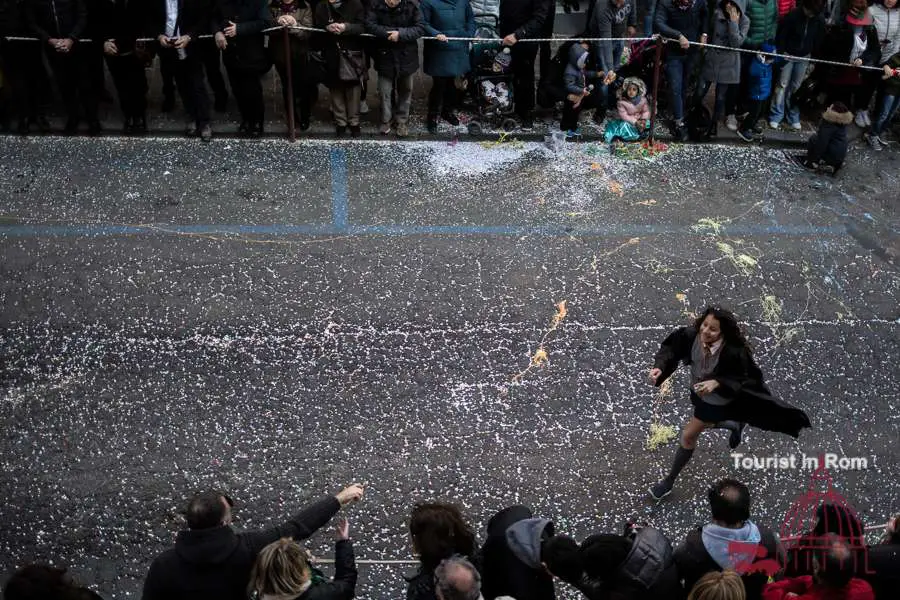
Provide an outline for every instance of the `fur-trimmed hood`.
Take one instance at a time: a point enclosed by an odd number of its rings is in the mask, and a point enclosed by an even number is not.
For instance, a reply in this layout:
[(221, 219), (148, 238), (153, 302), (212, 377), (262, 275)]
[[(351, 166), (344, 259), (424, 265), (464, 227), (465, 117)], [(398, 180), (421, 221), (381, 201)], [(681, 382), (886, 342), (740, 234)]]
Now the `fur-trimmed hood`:
[(638, 88), (638, 94), (637, 98), (638, 100), (646, 97), (647, 93), (647, 88), (645, 83), (640, 77), (628, 77), (623, 82), (621, 87), (617, 92), (618, 97), (621, 99), (630, 100), (626, 95), (625, 91), (629, 86), (633, 85)]
[(844, 112), (838, 112), (830, 105), (823, 114), (823, 120), (832, 123), (839, 125), (848, 125), (853, 122), (854, 114), (848, 110)]

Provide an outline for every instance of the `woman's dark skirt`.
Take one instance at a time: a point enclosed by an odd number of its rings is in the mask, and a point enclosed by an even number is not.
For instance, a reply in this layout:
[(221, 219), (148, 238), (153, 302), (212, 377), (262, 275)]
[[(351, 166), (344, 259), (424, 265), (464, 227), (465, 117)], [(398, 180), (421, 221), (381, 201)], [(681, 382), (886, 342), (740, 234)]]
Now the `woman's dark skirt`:
[(690, 397), (691, 401), (694, 406), (693, 416), (702, 421), (708, 423), (716, 423), (727, 420), (732, 419), (729, 413), (730, 403), (727, 405), (715, 405), (707, 403), (699, 396), (692, 391)]

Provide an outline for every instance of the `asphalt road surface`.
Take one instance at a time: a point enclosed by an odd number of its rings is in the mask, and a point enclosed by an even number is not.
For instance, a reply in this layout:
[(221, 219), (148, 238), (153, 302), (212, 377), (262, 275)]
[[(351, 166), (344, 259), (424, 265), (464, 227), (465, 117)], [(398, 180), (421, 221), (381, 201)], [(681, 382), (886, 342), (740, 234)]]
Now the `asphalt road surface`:
[[(676, 148), (650, 158), (611, 156), (605, 146), (579, 143), (554, 153), (539, 144), (265, 142), (100, 139), (4, 138), (0, 140), (0, 302), (0, 573), (37, 559), (66, 565), (107, 598), (135, 598), (151, 559), (172, 542), (186, 498), (202, 488), (224, 488), (238, 501), (238, 527), (260, 527), (286, 517), (310, 499), (357, 480), (367, 483), (366, 500), (348, 510), (358, 558), (411, 559), (405, 526), (412, 503), (443, 498), (460, 503), (482, 536), (487, 517), (509, 503), (524, 502), (574, 536), (616, 531), (630, 518), (654, 523), (676, 542), (708, 517), (704, 489), (718, 477), (735, 476), (749, 483), (754, 495), (754, 518), (777, 529), (810, 486), (811, 469), (736, 468), (722, 431), (706, 434), (672, 496), (657, 506), (645, 491), (667, 469), (675, 443), (648, 449), (650, 423), (679, 426), (690, 413), (683, 371), (662, 401), (644, 379), (660, 339), (708, 302), (724, 303), (739, 313), (773, 391), (808, 412), (814, 427), (795, 439), (750, 428), (740, 450), (751, 457), (836, 455), (866, 459), (866, 469), (830, 471), (834, 487), (873, 526), (900, 510), (900, 418), (898, 408), (898, 153), (855, 150), (842, 176), (835, 180), (798, 170), (777, 150), (718, 146)], [(359, 596), (374, 599), (402, 597), (401, 565), (363, 565)], [(308, 542), (313, 551), (327, 557), (332, 539), (324, 531)]]

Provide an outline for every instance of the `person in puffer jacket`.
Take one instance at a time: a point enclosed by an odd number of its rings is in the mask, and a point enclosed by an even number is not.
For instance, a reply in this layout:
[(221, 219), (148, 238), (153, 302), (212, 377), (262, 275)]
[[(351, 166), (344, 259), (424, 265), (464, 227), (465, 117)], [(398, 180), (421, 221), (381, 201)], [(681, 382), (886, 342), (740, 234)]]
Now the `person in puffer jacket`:
[(779, 23), (789, 13), (796, 8), (797, 4), (796, 0), (777, 0), (777, 19)]
[(842, 167), (847, 153), (848, 144), (847, 127), (853, 120), (853, 114), (842, 102), (835, 102), (827, 108), (823, 115), (817, 132), (808, 142), (806, 155), (796, 155), (792, 157), (797, 164), (805, 169), (816, 172), (825, 167), (829, 167), (835, 177)]
[[(615, 80), (615, 72), (611, 70), (605, 73), (592, 70), (588, 70), (587, 66), (590, 55), (588, 43), (574, 43), (569, 50), (569, 61), (564, 71), (563, 80), (566, 94), (560, 126), (560, 130), (574, 135), (578, 127), (579, 116), (585, 108), (596, 107), (600, 111), (605, 104), (601, 98), (599, 102), (595, 99), (600, 96), (599, 89), (601, 79), (605, 86)], [(591, 82), (596, 79), (596, 84)]]
[(628, 524), (624, 535), (600, 534), (589, 536), (578, 546), (570, 539), (566, 543), (558, 542), (548, 546), (545, 558), (548, 570), (576, 588), (589, 600), (650, 600), (658, 598), (677, 599), (683, 596), (672, 547), (668, 539), (657, 529), (650, 527), (638, 527)]
[(766, 54), (775, 52), (775, 47), (770, 44), (762, 44), (761, 53), (756, 55), (756, 60), (752, 62), (748, 70), (748, 84), (747, 115), (742, 121), (737, 135), (746, 142), (753, 142), (756, 125), (762, 113), (766, 101), (770, 96), (772, 88), (774, 58)]

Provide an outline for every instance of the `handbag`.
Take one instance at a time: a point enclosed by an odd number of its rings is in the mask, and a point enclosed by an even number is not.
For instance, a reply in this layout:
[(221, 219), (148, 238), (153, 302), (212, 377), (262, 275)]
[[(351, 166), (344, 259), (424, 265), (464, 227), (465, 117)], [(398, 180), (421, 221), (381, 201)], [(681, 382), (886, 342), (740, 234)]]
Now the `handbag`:
[(363, 77), (366, 72), (366, 62), (364, 52), (359, 50), (348, 50), (338, 46), (338, 56), (339, 60), (338, 67), (338, 80), (342, 82), (359, 82)]
[(328, 79), (329, 74), (327, 60), (323, 51), (319, 50), (309, 50), (306, 55), (305, 73), (308, 81), (315, 83), (325, 83)]

